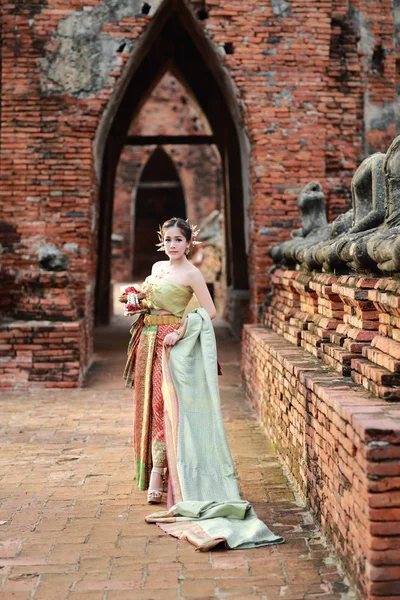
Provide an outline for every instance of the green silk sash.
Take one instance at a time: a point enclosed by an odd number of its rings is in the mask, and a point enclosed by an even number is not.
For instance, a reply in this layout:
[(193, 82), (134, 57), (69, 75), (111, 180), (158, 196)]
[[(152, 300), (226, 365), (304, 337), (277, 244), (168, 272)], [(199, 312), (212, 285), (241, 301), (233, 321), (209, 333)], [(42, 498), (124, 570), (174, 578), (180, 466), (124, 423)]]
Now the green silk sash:
[(165, 417), (165, 432), (170, 479), (168, 504), (169, 510), (152, 514), (145, 518), (147, 522), (156, 523), (167, 533), (191, 542), (200, 550), (208, 550), (221, 542), (230, 548), (248, 548), (284, 542), (283, 538), (272, 533), (258, 517), (249, 503), (240, 499), (238, 487), (220, 408), (216, 347), (214, 331), (208, 313), (202, 308), (189, 313), (184, 336), (173, 348), (163, 348), (163, 390)]

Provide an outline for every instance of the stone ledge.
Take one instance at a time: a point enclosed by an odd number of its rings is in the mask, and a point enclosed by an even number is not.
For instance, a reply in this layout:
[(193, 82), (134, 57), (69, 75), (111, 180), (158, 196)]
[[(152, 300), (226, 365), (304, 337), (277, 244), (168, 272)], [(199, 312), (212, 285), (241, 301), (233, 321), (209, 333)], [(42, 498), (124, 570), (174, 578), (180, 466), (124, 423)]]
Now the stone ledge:
[[(352, 378), (355, 383), (364, 387), (367, 391), (388, 401), (400, 401), (400, 386), (397, 378), (395, 362), (400, 355), (399, 283), (386, 278), (369, 278), (352, 275), (344, 275), (337, 277), (322, 273), (306, 273), (278, 268), (271, 277), (274, 287), (272, 302), (266, 311), (264, 324), (293, 344), (303, 348), (341, 375)], [(381, 353), (374, 351), (376, 347)]]
[(366, 598), (372, 598), (376, 592), (384, 597), (400, 567), (400, 499), (399, 485), (400, 463), (400, 411), (396, 406), (376, 397), (349, 379), (344, 379), (302, 348), (294, 346), (279, 335), (259, 325), (246, 325), (243, 334), (243, 372), (246, 392), (293, 477), (297, 488), (314, 512), (324, 531), (342, 555), (344, 566)]

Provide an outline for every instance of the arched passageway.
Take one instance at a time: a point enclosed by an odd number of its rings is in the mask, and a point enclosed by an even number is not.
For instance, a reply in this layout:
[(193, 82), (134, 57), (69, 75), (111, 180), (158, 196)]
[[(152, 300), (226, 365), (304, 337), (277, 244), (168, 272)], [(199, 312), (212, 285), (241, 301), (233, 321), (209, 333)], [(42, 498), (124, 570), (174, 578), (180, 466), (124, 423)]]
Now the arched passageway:
[(208, 120), (212, 133), (212, 140), (216, 145), (221, 157), (223, 173), (226, 256), (226, 270), (227, 284), (232, 293), (248, 289), (247, 261), (245, 243), (245, 175), (247, 166), (246, 142), (241, 132), (239, 112), (230, 80), (222, 66), (215, 50), (183, 0), (172, 1), (164, 3), (151, 22), (138, 49), (133, 54), (126, 70), (125, 85), (118, 90), (100, 127), (96, 142), (101, 164), (98, 265), (96, 291), (96, 319), (98, 323), (108, 323), (110, 311), (110, 270), (112, 211), (115, 175), (120, 154), (127, 141), (127, 134), (130, 124), (145, 102), (154, 87), (167, 70), (171, 70), (189, 92)]
[(143, 171), (137, 188), (134, 215), (134, 246), (132, 275), (134, 279), (140, 279), (146, 276), (150, 271), (153, 263), (163, 258), (157, 251), (156, 243), (157, 239), (156, 232), (160, 224), (172, 215), (179, 215), (186, 219), (186, 210), (184, 192), (174, 163), (165, 151), (161, 148), (156, 148), (147, 163)]
[[(153, 261), (166, 258), (156, 251), (158, 225), (172, 216), (187, 218), (200, 228), (201, 247), (197, 246), (189, 258), (202, 272), (213, 296), (219, 316), (224, 316), (227, 296), (225, 269), (224, 211), (221, 158), (210, 134), (211, 129), (204, 114), (186, 90), (169, 70), (163, 76), (152, 91), (130, 125), (126, 142), (119, 159), (115, 181), (113, 202), (111, 283), (113, 287), (133, 281), (140, 282), (149, 272)], [(114, 305), (114, 311), (119, 312), (119, 307)]]

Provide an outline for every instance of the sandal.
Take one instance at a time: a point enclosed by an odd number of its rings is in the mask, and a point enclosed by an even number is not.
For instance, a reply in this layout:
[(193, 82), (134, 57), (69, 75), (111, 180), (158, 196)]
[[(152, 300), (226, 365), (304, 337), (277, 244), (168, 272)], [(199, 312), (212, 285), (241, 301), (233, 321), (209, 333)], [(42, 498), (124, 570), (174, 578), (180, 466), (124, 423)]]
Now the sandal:
[[(155, 488), (149, 487), (147, 497), (147, 502), (150, 504), (157, 504), (162, 502), (163, 487), (159, 488)], [(160, 475), (163, 482), (164, 469), (157, 467), (153, 467), (151, 475), (156, 474)], [(151, 477), (149, 481), (151, 482)]]

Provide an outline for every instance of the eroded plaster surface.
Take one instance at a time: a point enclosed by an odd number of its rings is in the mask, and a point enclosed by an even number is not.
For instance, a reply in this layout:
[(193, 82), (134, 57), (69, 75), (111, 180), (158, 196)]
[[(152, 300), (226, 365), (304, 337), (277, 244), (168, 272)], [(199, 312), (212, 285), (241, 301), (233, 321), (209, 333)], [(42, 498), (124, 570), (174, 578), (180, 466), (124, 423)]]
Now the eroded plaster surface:
[(150, 0), (146, 4), (141, 0), (105, 0), (103, 5), (94, 8), (88, 11), (79, 11), (73, 12), (59, 22), (52, 44), (56, 48), (48, 52), (41, 64), (43, 76), (42, 81), (42, 88), (47, 92), (67, 93), (69, 95), (83, 98), (104, 88), (107, 84), (110, 73), (122, 64), (121, 51), (130, 52), (134, 45), (134, 41), (127, 37), (111, 37), (102, 31), (104, 25), (116, 22), (121, 22), (124, 18), (142, 16), (153, 13), (161, 2), (157, 0)]

